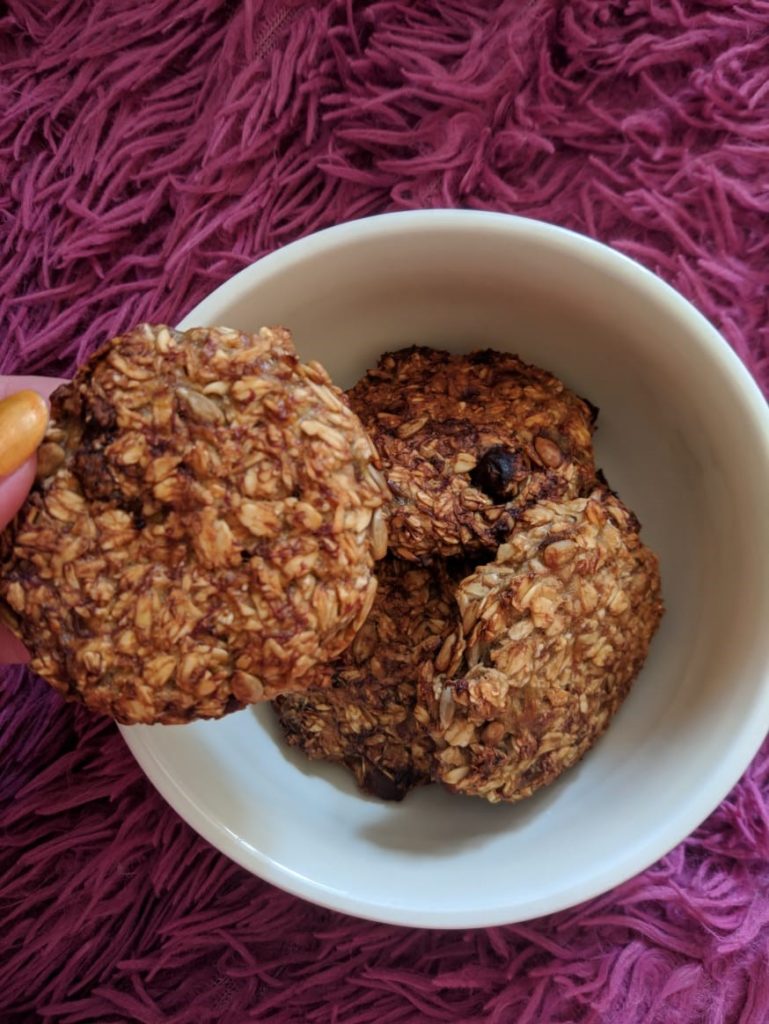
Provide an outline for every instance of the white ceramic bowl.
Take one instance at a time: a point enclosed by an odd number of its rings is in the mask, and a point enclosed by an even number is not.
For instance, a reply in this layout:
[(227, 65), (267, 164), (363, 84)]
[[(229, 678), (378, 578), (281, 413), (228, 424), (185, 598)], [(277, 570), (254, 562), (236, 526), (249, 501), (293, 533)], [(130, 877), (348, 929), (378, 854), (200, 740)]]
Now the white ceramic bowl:
[(196, 830), (238, 863), (276, 885), (322, 905), (380, 921), (442, 928), (495, 925), (562, 909), (608, 889), (650, 865), (694, 829), (725, 796), (758, 748), (769, 725), (769, 412), (757, 388), (723, 339), (684, 299), (640, 266), (604, 246), (553, 226), (499, 214), (462, 211), (425, 211), (388, 215), (342, 225), (294, 243), (251, 266), (217, 289), (183, 320), (183, 327), (221, 323), (249, 330), (277, 322), (292, 328), (301, 356), (322, 361), (339, 385), (348, 386), (385, 350), (416, 342), (461, 351), (480, 345), (508, 349), (554, 372), (601, 408), (596, 443), (597, 463), (644, 524), (643, 537), (660, 554), (667, 613), (642, 674), (609, 731), (584, 761), (553, 786), (517, 806), (491, 806), (430, 787), (410, 795), (401, 805), (382, 803), (358, 793), (346, 771), (308, 761), (279, 743), (270, 708), (250, 709), (220, 721), (181, 727), (131, 727), (123, 734), (147, 774), (167, 800)]

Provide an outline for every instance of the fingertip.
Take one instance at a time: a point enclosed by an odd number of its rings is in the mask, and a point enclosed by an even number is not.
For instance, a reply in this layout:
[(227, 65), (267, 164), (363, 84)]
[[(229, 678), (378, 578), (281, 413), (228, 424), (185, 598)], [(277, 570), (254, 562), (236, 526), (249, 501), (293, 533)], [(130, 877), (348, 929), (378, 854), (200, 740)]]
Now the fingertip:
[(50, 415), (48, 401), (36, 391), (31, 389), (22, 389), (0, 400), (0, 477), (5, 477), (16, 471), (28, 459), (35, 453), (44, 438)]

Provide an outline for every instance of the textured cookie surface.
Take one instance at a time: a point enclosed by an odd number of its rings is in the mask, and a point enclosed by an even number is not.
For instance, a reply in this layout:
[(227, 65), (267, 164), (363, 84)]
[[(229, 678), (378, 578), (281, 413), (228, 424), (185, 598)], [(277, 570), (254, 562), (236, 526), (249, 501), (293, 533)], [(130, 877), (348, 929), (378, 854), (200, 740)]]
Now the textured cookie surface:
[(368, 613), (375, 595), (374, 558), (384, 555), (387, 533), (380, 508), (387, 494), (370, 441), (339, 392), (318, 364), (300, 364), (287, 331), (264, 329), (253, 337), (221, 327), (183, 332), (143, 325), (107, 344), (52, 400), (52, 420), (40, 455), (38, 481), (15, 523), (3, 537), (0, 594), (13, 627), (32, 652), (32, 668), (67, 696), (124, 722), (175, 722), (211, 717), (302, 684), (315, 667), (344, 651)]
[(332, 665), (330, 687), (280, 697), (274, 702), (288, 742), (311, 757), (347, 765), (361, 788), (386, 799), (400, 799), (412, 788), (430, 781), (433, 742), (414, 714), (417, 680), (433, 680), (436, 665), (445, 672), (456, 672), (461, 662), (462, 646), (452, 581), (444, 565), (425, 568), (389, 556), (377, 566), (379, 586), (371, 613), (349, 649)]
[(388, 354), (347, 393), (350, 403), (368, 430), (382, 458), (384, 470), (394, 498), (388, 510), (391, 550), (401, 558), (423, 560), (484, 549), (492, 551), (507, 538), (518, 513), (538, 500), (572, 498), (589, 493), (595, 479), (591, 439), (595, 410), (546, 371), (527, 365), (513, 355), (487, 350), (459, 356), (428, 348), (411, 348)]
[(456, 594), (466, 646), (466, 667), (459, 675), (442, 674), (420, 688), (419, 716), (428, 717), (436, 746), (434, 776), (454, 791), (495, 801), (520, 799), (551, 782), (576, 762), (604, 731), (642, 665), (662, 614), (658, 560), (639, 539), (637, 521), (610, 491), (599, 488), (589, 497), (559, 503), (543, 502), (525, 511), (508, 542), (499, 549), (496, 560), (478, 568), (458, 585)]

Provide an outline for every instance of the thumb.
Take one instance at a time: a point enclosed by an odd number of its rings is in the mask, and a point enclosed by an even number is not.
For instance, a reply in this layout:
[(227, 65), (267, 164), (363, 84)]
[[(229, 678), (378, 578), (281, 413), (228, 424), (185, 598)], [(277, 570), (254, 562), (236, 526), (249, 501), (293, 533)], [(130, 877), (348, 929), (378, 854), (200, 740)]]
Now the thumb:
[[(35, 401), (7, 401), (10, 397), (24, 391), (32, 391), (47, 398), (64, 380), (52, 378), (0, 376), (0, 462), (6, 470), (6, 475), (0, 476), (0, 530), (4, 529), (13, 518), (25, 500), (35, 478), (36, 458), (33, 452), (42, 439), (48, 417), (47, 408), (35, 407)], [(23, 645), (4, 626), (0, 625), (0, 664), (17, 663), (28, 660), (28, 655)]]
[(23, 502), (33, 482), (35, 473), (35, 461), (34, 452), (42, 440), (48, 420), (47, 397), (64, 381), (54, 378), (0, 376), (0, 529), (4, 528), (16, 513)]
[[(30, 458), (15, 472), (4, 478), (0, 478), (0, 529), (1, 531), (14, 516), (26, 498), (35, 476), (35, 458)], [(0, 664), (20, 664), (29, 661), (28, 652), (19, 639), (4, 625), (0, 623)]]

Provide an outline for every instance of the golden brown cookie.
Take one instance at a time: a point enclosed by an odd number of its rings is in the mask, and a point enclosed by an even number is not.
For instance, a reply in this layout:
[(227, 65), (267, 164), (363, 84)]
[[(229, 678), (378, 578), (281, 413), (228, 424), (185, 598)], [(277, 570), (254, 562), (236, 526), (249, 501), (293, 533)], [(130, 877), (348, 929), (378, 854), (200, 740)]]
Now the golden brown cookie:
[(524, 363), (514, 355), (488, 350), (462, 355), (415, 347), (388, 354), (347, 393), (350, 403), (369, 432), (383, 460), (384, 471), (394, 497), (388, 510), (391, 551), (400, 557), (420, 561), (486, 549), (492, 551), (507, 538), (519, 512), (538, 501), (568, 499), (588, 493), (596, 480), (591, 439), (596, 410), (547, 372)]
[(588, 497), (559, 503), (545, 501), (523, 512), (511, 537), (499, 550), (496, 560), (478, 568), (458, 585), (456, 593), (466, 645), (466, 666), (462, 673), (437, 675), (432, 684), (420, 685), (419, 717), (427, 717), (436, 748), (434, 776), (455, 792), (484, 797), (491, 802), (522, 799), (553, 780), (582, 757), (604, 731), (643, 664), (663, 612), (657, 559), (640, 540), (637, 520), (610, 491), (600, 488)]
[(372, 445), (344, 399), (318, 364), (301, 365), (287, 331), (267, 328), (252, 336), (224, 328), (199, 328), (181, 333), (163, 326), (142, 325), (105, 345), (51, 401), (52, 418), (40, 456), (38, 481), (16, 521), (4, 536), (0, 553), (0, 597), (13, 627), (32, 652), (32, 668), (64, 694), (123, 722), (177, 722), (220, 716), (233, 709), (302, 685), (319, 664), (340, 655), (372, 608), (376, 586), (372, 563), (385, 552), (387, 535), (380, 508), (387, 494)]
[(444, 565), (425, 568), (389, 556), (376, 567), (379, 585), (372, 611), (350, 647), (331, 667), (332, 682), (327, 688), (279, 697), (274, 703), (288, 743), (302, 750), (311, 758), (344, 764), (352, 772), (360, 788), (386, 799), (401, 799), (410, 789), (430, 781), (433, 742), (414, 714), (417, 679), (433, 679), (435, 664), (445, 672), (455, 672), (461, 664), (462, 643), (452, 581)]

